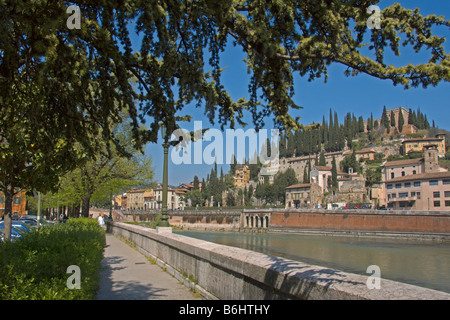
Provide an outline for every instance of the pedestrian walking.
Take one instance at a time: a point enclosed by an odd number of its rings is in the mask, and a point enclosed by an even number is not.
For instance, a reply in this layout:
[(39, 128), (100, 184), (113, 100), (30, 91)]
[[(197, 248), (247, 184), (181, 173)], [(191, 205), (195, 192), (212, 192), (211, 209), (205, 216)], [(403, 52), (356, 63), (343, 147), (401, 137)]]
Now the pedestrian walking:
[(102, 227), (106, 232), (106, 227), (104, 218), (103, 217), (104, 214), (101, 212), (98, 217), (98, 222), (101, 228)]

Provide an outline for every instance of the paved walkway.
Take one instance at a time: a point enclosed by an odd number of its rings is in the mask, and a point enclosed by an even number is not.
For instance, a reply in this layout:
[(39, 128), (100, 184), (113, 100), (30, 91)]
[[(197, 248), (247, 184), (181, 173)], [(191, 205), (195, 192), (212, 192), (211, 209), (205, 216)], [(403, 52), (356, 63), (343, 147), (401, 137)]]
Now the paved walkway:
[(100, 277), (99, 289), (96, 299), (99, 300), (201, 300), (201, 298), (196, 296), (186, 287), (156, 264), (152, 264), (145, 256), (110, 234), (106, 234), (106, 244)]

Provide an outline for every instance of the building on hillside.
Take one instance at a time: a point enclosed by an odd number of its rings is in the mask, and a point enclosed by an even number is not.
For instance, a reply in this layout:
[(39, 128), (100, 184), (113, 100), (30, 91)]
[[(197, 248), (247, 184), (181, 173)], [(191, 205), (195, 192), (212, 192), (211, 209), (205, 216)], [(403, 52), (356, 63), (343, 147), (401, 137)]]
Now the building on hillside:
[(407, 139), (402, 142), (402, 154), (406, 155), (412, 152), (424, 152), (425, 148), (431, 145), (436, 145), (438, 152), (438, 157), (444, 157), (446, 152), (446, 134), (438, 134), (433, 138), (419, 138)]
[[(331, 187), (332, 171), (332, 166), (314, 166), (310, 174), (311, 179), (311, 183), (317, 183), (321, 188), (323, 193), (329, 192)], [(338, 190), (340, 190), (345, 181), (359, 180), (364, 179), (357, 173), (352, 173), (354, 172), (346, 173), (339, 170), (337, 172)]]
[(384, 208), (388, 205), (386, 203), (385, 190), (384, 183), (377, 183), (379, 184), (375, 184), (369, 188), (368, 189), (368, 195), (369, 201), (370, 201), (373, 208)]
[[(184, 210), (186, 205), (183, 196), (186, 192), (186, 191), (179, 189), (168, 187), (167, 200), (167, 206), (168, 210)], [(153, 201), (149, 205), (149, 209), (162, 209), (162, 199), (163, 187), (158, 188), (154, 189), (154, 194)]]
[(438, 150), (436, 145), (425, 145), (424, 158), (391, 162), (384, 164), (383, 175), (386, 202), (388, 208), (397, 209), (434, 211), (450, 211), (450, 172), (445, 169), (440, 167), (438, 163)]
[(414, 175), (423, 173), (428, 172), (442, 172), (447, 171), (447, 169), (440, 167), (438, 160), (439, 154), (437, 145), (430, 144), (424, 146), (423, 153), (424, 157), (420, 158), (390, 161), (386, 161), (382, 166), (382, 180), (384, 181), (410, 175)]
[(400, 177), (412, 175), (420, 174), (424, 172), (424, 158), (417, 158), (415, 159), (409, 159), (401, 160), (387, 161), (382, 164), (382, 181), (384, 181)]
[(450, 172), (430, 172), (400, 177), (389, 180), (385, 182), (386, 186), (386, 200), (388, 208), (397, 209), (419, 210), (430, 211), (450, 211)]
[(234, 183), (235, 187), (239, 187), (243, 186), (247, 184), (250, 178), (250, 170), (248, 166), (243, 166), (242, 168), (238, 169), (236, 169), (234, 177)]
[[(356, 150), (355, 152), (355, 156), (357, 161), (360, 161), (361, 158), (365, 160), (374, 160), (376, 152), (375, 153), (374, 149), (368, 148), (366, 149)], [(344, 157), (348, 155), (352, 154), (353, 150), (349, 150), (342, 153)]]
[(351, 169), (348, 174), (339, 170), (337, 172), (337, 178), (338, 186), (337, 190), (331, 189), (332, 171), (332, 166), (315, 166), (311, 171), (311, 184), (317, 184), (322, 192), (324, 203), (366, 203), (366, 198), (365, 181), (363, 176), (358, 173), (354, 173)]
[(322, 190), (317, 184), (314, 183), (310, 184), (298, 184), (286, 187), (285, 190), (285, 209), (304, 208), (314, 208), (314, 206), (320, 202), (322, 195)]
[[(26, 202), (27, 204), (25, 193), (26, 192), (22, 190), (15, 195), (12, 200), (12, 217), (15, 218), (22, 216), (27, 214), (26, 207)], [(5, 208), (5, 198), (4, 194), (0, 191), (0, 216), (3, 217)]]
[[(284, 158), (280, 159), (279, 164), (279, 171), (284, 173), (287, 169), (291, 168), (295, 171), (296, 177), (298, 181), (303, 181), (305, 169), (305, 167), (307, 171), (310, 163), (312, 168), (319, 165), (315, 160), (320, 158), (320, 154), (311, 155), (291, 158)], [(349, 151), (343, 150), (345, 151), (330, 152), (324, 154), (325, 158), (325, 166), (331, 166), (332, 164), (333, 157), (335, 158), (338, 168), (340, 163), (348, 153), (344, 154), (344, 153)]]
[[(409, 114), (409, 110), (403, 107), (398, 107), (400, 108), (387, 109), (386, 111), (387, 117), (390, 123), (391, 118), (391, 114), (393, 113), (395, 118), (395, 126), (390, 126), (390, 130), (388, 134), (386, 128), (385, 134), (388, 135), (392, 135), (397, 133), (406, 134), (416, 133), (418, 131), (417, 127), (411, 124), (408, 124)], [(404, 122), (402, 130), (400, 133), (399, 127), (399, 123), (400, 113), (401, 111), (404, 121)], [(367, 121), (364, 121), (364, 124), (365, 132), (367, 132)], [(374, 123), (376, 120), (381, 126), (381, 118), (377, 118), (379, 119), (374, 119)]]
[[(192, 191), (194, 188), (194, 187), (193, 183), (187, 184), (189, 183), (183, 183), (178, 186), (178, 189), (184, 189), (188, 191)], [(202, 182), (199, 182), (199, 186), (201, 183)]]

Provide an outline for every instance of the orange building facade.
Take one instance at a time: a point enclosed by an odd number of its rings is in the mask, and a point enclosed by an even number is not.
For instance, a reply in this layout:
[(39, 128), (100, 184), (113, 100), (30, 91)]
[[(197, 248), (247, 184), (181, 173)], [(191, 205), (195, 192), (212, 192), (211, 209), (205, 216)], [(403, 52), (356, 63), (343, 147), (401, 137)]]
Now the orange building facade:
[[(26, 201), (25, 192), (21, 190), (18, 194), (13, 197), (12, 210), (12, 214), (13, 218), (16, 217), (22, 216), (27, 214), (26, 209)], [(3, 217), (5, 209), (5, 198), (4, 194), (0, 191), (0, 216)]]

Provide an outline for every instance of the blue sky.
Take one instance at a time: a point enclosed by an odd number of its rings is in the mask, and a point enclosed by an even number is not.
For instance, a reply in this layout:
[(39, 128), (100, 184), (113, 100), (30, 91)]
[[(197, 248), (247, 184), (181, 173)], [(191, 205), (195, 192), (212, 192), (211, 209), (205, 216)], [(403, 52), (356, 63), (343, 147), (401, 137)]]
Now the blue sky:
[[(295, 102), (304, 108), (292, 112), (292, 116), (301, 116), (301, 122), (305, 124), (321, 122), (324, 114), (328, 118), (330, 108), (337, 112), (341, 122), (347, 112), (354, 113), (357, 117), (362, 116), (366, 120), (373, 111), (374, 117), (380, 117), (384, 104), (388, 109), (402, 106), (406, 108), (419, 109), (425, 113), (430, 122), (434, 120), (439, 128), (450, 130), (450, 83), (442, 83), (436, 87), (404, 89), (400, 87), (394, 87), (390, 81), (377, 79), (363, 74), (353, 77), (344, 76), (345, 67), (335, 64), (329, 67), (327, 84), (321, 78), (313, 82), (297, 77), (295, 81)], [(245, 64), (241, 61), (245, 57), (238, 49), (230, 46), (221, 58), (221, 67), (228, 67), (223, 73), (223, 84), (233, 98), (248, 97), (248, 77)], [(169, 185), (175, 185), (191, 181), (196, 174), (202, 180), (211, 171), (212, 165), (201, 164), (181, 165), (175, 165), (171, 160), (169, 155)], [(425, 15), (430, 14), (443, 15), (450, 20), (450, 1), (438, 0), (421, 1), (417, 0), (399, 1), (404, 7), (413, 9), (419, 7), (421, 13)], [(155, 178), (158, 182), (162, 181), (162, 162), (163, 154), (162, 147), (158, 144), (149, 144), (146, 151), (153, 156), (153, 167), (155, 171)], [(204, 116), (202, 108), (188, 107), (185, 113), (194, 116), (192, 122), (181, 126), (188, 130), (193, 130), (194, 120), (203, 121), (203, 127), (209, 127), (209, 123)], [(397, 57), (392, 62), (402, 64), (426, 62), (406, 51), (401, 57)], [(386, 0), (379, 3), (379, 7), (383, 9), (395, 2)], [(449, 36), (450, 31), (440, 28), (438, 34)], [(265, 128), (271, 129), (273, 124), (271, 119), (267, 119)], [(450, 52), (450, 39), (445, 49)], [(225, 164), (223, 168), (224, 172), (228, 171), (229, 166)], [(208, 146), (208, 142), (204, 142), (203, 147)]]

